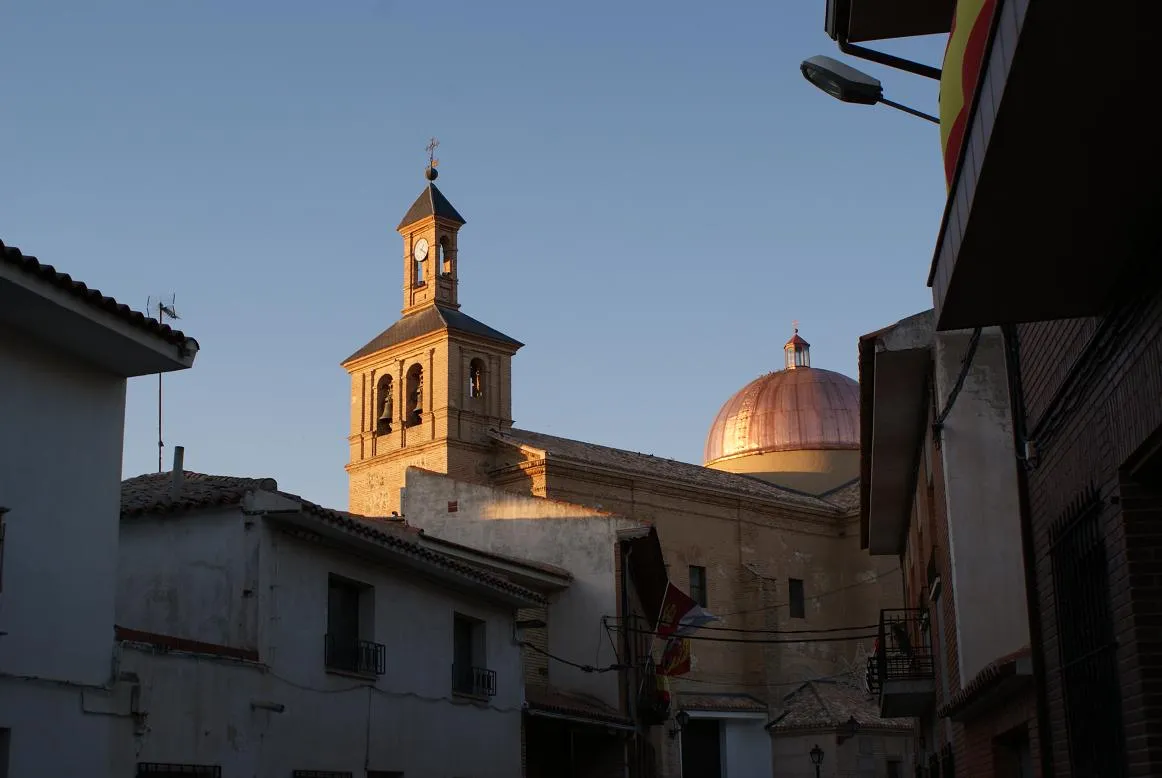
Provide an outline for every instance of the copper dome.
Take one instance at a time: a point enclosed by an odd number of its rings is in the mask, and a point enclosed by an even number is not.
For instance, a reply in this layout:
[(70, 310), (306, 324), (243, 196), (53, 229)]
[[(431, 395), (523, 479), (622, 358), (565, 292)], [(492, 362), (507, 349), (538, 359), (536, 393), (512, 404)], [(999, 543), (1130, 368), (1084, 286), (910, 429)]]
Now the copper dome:
[(801, 366), (765, 375), (751, 382), (729, 399), (720, 410), (709, 432), (704, 451), (704, 463), (708, 465), (715, 461), (740, 455), (796, 450), (859, 449), (859, 387), (856, 381), (837, 372), (806, 366)]

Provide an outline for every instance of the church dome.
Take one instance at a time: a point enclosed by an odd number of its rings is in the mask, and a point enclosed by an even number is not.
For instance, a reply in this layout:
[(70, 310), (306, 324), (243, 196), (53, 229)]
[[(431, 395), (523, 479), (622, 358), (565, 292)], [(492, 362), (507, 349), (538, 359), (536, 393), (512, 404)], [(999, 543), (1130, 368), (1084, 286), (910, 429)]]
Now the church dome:
[[(711, 426), (704, 449), (704, 465), (739, 472), (760, 472), (782, 468), (773, 460), (760, 467), (758, 461), (780, 452), (859, 451), (859, 389), (856, 381), (839, 373), (810, 366), (810, 345), (796, 334), (785, 345), (785, 369), (759, 377), (734, 394), (722, 407)], [(743, 457), (752, 460), (751, 466), (742, 462)], [(782, 456), (783, 464), (791, 464)]]

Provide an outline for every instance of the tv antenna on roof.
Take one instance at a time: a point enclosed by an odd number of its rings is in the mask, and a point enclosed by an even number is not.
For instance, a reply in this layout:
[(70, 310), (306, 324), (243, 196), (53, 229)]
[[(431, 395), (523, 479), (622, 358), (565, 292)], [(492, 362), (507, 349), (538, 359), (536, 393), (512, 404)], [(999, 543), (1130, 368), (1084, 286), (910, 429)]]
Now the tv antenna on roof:
[[(175, 308), (176, 295), (171, 293), (168, 297), (162, 296), (150, 296), (147, 300), (147, 310), (151, 316), (156, 312), (156, 320), (164, 325), (166, 317), (175, 321), (180, 318)], [(158, 381), (157, 398), (158, 433), (158, 473), (163, 472), (163, 455), (164, 451), (163, 434), (163, 375), (160, 371), (157, 376)]]

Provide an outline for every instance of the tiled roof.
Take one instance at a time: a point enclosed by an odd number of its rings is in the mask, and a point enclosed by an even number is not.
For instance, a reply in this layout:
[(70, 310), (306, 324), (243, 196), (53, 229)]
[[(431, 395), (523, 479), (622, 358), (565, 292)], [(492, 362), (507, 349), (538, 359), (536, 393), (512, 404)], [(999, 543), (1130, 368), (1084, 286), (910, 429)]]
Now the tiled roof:
[(680, 692), (680, 708), (688, 710), (714, 712), (742, 712), (767, 713), (768, 707), (766, 703), (748, 694), (734, 693), (700, 693)]
[(1025, 646), (992, 662), (984, 668), (942, 706), (938, 712), (941, 717), (950, 717), (965, 708), (1009, 678), (1017, 675), (1018, 662), (1031, 656), (1030, 646)]
[(904, 718), (894, 719), (880, 718), (875, 697), (856, 684), (845, 679), (808, 681), (783, 699), (783, 712), (767, 727), (779, 731), (806, 728), (826, 728), (842, 726), (854, 718), (861, 728), (910, 729), (914, 726), (911, 719)]
[(494, 438), (515, 445), (526, 445), (544, 452), (551, 459), (569, 460), (583, 465), (588, 464), (680, 483), (685, 485), (725, 491), (741, 496), (836, 513), (842, 512), (838, 507), (815, 496), (778, 486), (756, 478), (707, 468), (702, 466), (630, 451), (519, 429), (511, 429), (504, 432), (493, 432)]
[(859, 509), (861, 496), (860, 485), (861, 481), (858, 477), (848, 482), (819, 495), (819, 498), (847, 512), (852, 512)]
[(415, 538), (419, 531), (398, 519), (362, 516), (326, 508), (290, 493), (279, 491), (275, 479), (209, 475), (185, 471), (181, 490), (176, 500), (171, 497), (172, 473), (146, 474), (122, 481), (122, 518), (175, 513), (219, 506), (240, 505), (248, 492), (261, 490), (276, 493), (300, 503), (303, 511), (323, 521), (470, 578), (495, 588), (533, 601), (542, 602), (543, 597), (498, 575), (425, 547)]
[(409, 209), (401, 221), (397, 230), (429, 216), (435, 216), (453, 221), (462, 225), (466, 223), (464, 219), (451, 204), (434, 183), (429, 183)]
[(538, 710), (589, 719), (599, 722), (612, 722), (622, 724), (632, 724), (631, 720), (597, 698), (578, 693), (565, 691), (548, 686), (527, 684), (525, 688), (525, 700), (529, 709)]
[(438, 331), (447, 330), (474, 335), (507, 344), (518, 348), (524, 345), (520, 342), (457, 310), (437, 305), (433, 305), (404, 316), (387, 329), (344, 360), (342, 364), (374, 353), (397, 344)]
[(82, 282), (73, 279), (67, 274), (57, 271), (53, 266), (41, 263), (35, 257), (23, 254), (18, 248), (6, 245), (0, 240), (0, 264), (9, 266), (47, 282), (75, 297), (92, 307), (109, 313), (135, 327), (174, 345), (183, 346), (192, 340), (182, 332), (132, 309), (95, 289), (90, 288)]

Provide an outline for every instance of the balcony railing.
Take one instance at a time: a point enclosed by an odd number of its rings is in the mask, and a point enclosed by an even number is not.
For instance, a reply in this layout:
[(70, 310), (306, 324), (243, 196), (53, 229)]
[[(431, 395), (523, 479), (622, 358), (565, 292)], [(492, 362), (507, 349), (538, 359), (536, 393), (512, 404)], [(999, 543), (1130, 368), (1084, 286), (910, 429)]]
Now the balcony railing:
[(371, 675), (381, 675), (385, 673), (386, 655), (385, 645), (338, 635), (326, 634), (325, 639), (325, 664), (327, 668), (344, 672)]
[(882, 610), (875, 653), (868, 661), (867, 680), (869, 691), (880, 696), (881, 715), (887, 717), (919, 716), (935, 702), (935, 665), (930, 643), (926, 613), (920, 609)]
[(452, 688), (455, 693), (478, 697), (491, 697), (497, 694), (497, 676), (495, 671), (485, 668), (454, 665), (452, 669)]

